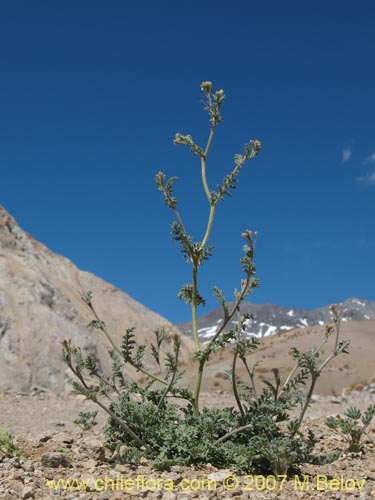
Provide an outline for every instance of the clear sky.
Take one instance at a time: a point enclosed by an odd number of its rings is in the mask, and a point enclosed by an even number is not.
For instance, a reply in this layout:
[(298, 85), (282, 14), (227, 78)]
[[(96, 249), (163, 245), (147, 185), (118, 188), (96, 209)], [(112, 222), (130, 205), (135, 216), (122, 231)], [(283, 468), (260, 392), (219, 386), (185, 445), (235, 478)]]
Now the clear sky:
[(22, 227), (54, 251), (71, 259), (79, 268), (93, 272), (172, 321), (189, 321), (189, 307), (175, 297), (182, 284), (190, 280), (190, 271), (168, 233), (173, 218), (152, 181), (158, 170), (180, 177), (175, 188), (188, 229), (197, 239), (202, 238), (209, 209), (200, 182), (199, 161), (173, 142), (175, 132), (188, 133), (204, 144), (210, 126), (201, 105), (200, 82), (211, 79), (216, 89), (224, 88), (227, 98), (221, 110), (225, 121), (219, 126), (207, 167), (212, 189), (232, 167), (233, 154), (241, 152), (245, 142), (256, 137), (264, 144), (260, 155), (243, 169), (235, 195), (220, 205), (211, 241), (216, 247), (213, 259), (202, 267), (200, 292), (208, 298), (204, 313), (216, 305), (210, 294), (211, 283), (220, 286), (229, 300), (241, 277), (239, 261), (243, 242), (239, 234), (247, 228), (259, 231), (255, 260), (261, 286), (250, 299), (258, 303), (270, 302), (291, 307), (317, 307), (355, 296), (375, 301), (375, 94), (375, 3), (371, 1), (286, 1), (178, 2), (174, 1), (18, 0), (0, 3), (0, 202), (16, 219)]

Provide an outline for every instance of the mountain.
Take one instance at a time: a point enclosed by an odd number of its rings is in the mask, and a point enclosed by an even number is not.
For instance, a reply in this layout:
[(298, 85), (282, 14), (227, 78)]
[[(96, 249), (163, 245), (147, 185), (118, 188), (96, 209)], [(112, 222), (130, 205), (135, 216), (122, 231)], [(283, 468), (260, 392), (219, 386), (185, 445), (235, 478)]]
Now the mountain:
[[(88, 330), (86, 326), (93, 318), (89, 308), (80, 298), (90, 290), (94, 295), (93, 302), (99, 315), (113, 335), (116, 344), (120, 346), (123, 333), (127, 327), (136, 326), (136, 339), (139, 343), (154, 341), (154, 329), (163, 326), (169, 331), (177, 329), (166, 320), (113, 286), (92, 274), (78, 269), (71, 261), (51, 251), (20, 228), (12, 216), (0, 205), (0, 390), (28, 391), (34, 388), (43, 388), (58, 392), (70, 387), (69, 379), (70, 373), (61, 358), (61, 340), (71, 338), (73, 344), (80, 345), (85, 353), (90, 353), (97, 357), (102, 368), (108, 372), (111, 364), (108, 352), (109, 345), (96, 330)], [(182, 360), (191, 352), (191, 340), (184, 337), (182, 341)], [(129, 375), (136, 376), (131, 370)]]
[[(364, 321), (348, 321), (343, 323), (340, 330), (340, 340), (350, 341), (349, 353), (340, 355), (333, 359), (323, 371), (317, 382), (315, 394), (337, 396), (347, 394), (352, 389), (361, 390), (375, 381), (374, 343), (375, 339), (375, 319)], [(278, 369), (283, 383), (295, 365), (295, 361), (291, 355), (292, 348), (296, 348), (303, 352), (309, 351), (314, 347), (320, 346), (324, 336), (324, 326), (315, 326), (299, 328), (262, 338), (258, 349), (247, 356), (247, 362), (250, 369), (254, 370), (254, 378), (258, 392), (264, 387), (263, 380), (274, 381), (274, 368)], [(233, 351), (232, 346), (227, 346), (211, 357), (206, 367), (206, 373), (210, 375), (203, 378), (202, 391), (211, 395), (222, 392), (232, 394), (231, 381), (227, 380), (226, 373), (232, 369), (233, 363)], [(332, 336), (320, 351), (322, 362), (331, 354), (334, 344)], [(239, 361), (236, 368), (236, 373), (239, 379), (249, 382), (248, 372), (243, 363)], [(189, 384), (194, 384), (194, 372), (189, 371), (187, 375)], [(236, 403), (232, 402), (228, 401), (228, 405)]]
[[(247, 320), (246, 336), (266, 337), (284, 331), (321, 324), (332, 321), (333, 315), (328, 306), (320, 308), (308, 310), (304, 309), (293, 309), (271, 304), (255, 304), (249, 301), (245, 301), (241, 306), (241, 314), (253, 314), (254, 320)], [(356, 298), (350, 298), (339, 304), (340, 308), (346, 309), (343, 322), (354, 320), (366, 320), (375, 319), (375, 302), (372, 302)], [(215, 334), (220, 326), (223, 316), (222, 308), (219, 307), (202, 316), (198, 320), (198, 330), (200, 338), (203, 342), (209, 341)], [(176, 323), (177, 328), (187, 335), (192, 336), (192, 330), (191, 323)], [(236, 317), (234, 317), (227, 329), (233, 327), (237, 324)], [(233, 307), (233, 303), (228, 303), (229, 307)]]

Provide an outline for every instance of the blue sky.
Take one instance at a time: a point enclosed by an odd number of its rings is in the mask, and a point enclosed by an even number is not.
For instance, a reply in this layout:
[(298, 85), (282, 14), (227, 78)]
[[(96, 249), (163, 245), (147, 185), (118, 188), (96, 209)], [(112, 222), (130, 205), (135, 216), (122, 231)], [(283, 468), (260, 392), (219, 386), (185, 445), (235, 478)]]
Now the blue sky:
[(189, 307), (175, 297), (182, 284), (190, 280), (190, 271), (168, 233), (172, 218), (153, 182), (156, 171), (178, 176), (176, 191), (187, 227), (198, 240), (203, 237), (208, 208), (200, 182), (200, 163), (181, 147), (172, 144), (175, 132), (188, 133), (204, 144), (210, 127), (202, 109), (200, 83), (211, 79), (216, 89), (224, 88), (227, 98), (222, 109), (224, 121), (218, 128), (208, 166), (209, 181), (213, 189), (231, 168), (233, 157), (249, 139), (259, 138), (264, 146), (260, 156), (246, 165), (234, 196), (220, 205), (211, 241), (216, 247), (213, 259), (202, 267), (200, 292), (208, 299), (204, 313), (216, 305), (210, 291), (211, 283), (220, 286), (229, 300), (240, 279), (241, 232), (247, 228), (259, 231), (255, 258), (261, 286), (250, 299), (258, 303), (270, 302), (292, 307), (316, 307), (355, 296), (375, 301), (374, 270), (375, 238), (375, 96), (375, 35), (374, 28), (375, 4), (371, 1), (352, 2), (346, 1), (233, 1), (224, 5), (217, 2), (139, 2), (80, 0), (59, 2), (14, 0), (0, 5), (0, 134), (1, 204), (15, 217), (21, 226), (51, 249), (71, 259), (78, 267), (95, 273), (174, 322), (189, 320)]

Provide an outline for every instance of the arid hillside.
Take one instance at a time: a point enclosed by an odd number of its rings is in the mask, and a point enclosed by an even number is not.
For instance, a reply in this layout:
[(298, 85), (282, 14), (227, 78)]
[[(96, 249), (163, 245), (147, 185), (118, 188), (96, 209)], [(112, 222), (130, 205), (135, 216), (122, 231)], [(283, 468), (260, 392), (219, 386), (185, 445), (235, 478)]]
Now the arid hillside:
[[(339, 396), (349, 388), (359, 388), (368, 384), (375, 379), (375, 320), (342, 322), (340, 340), (350, 340), (349, 354), (342, 354), (330, 362), (319, 380), (316, 389), (316, 394)], [(273, 336), (261, 339), (258, 351), (248, 357), (250, 366), (257, 360), (261, 360), (261, 364), (255, 369), (255, 374), (259, 387), (261, 378), (272, 379), (272, 369), (279, 368), (282, 379), (286, 377), (295, 364), (290, 355), (291, 347), (296, 347), (301, 350), (306, 351), (320, 344), (324, 334), (324, 326), (316, 326), (292, 330), (288, 332), (282, 332)], [(231, 368), (232, 349), (228, 347), (214, 357), (207, 367), (207, 373), (212, 374), (205, 389), (218, 388), (229, 389), (229, 382), (225, 381), (224, 372)], [(329, 340), (321, 350), (321, 359), (324, 360), (332, 350), (333, 338)], [(243, 365), (239, 362), (237, 371), (238, 375), (248, 381)]]
[[(108, 350), (109, 345), (100, 335), (97, 330), (88, 330), (86, 326), (93, 317), (88, 307), (80, 298), (90, 290), (94, 295), (93, 302), (98, 313), (107, 326), (117, 344), (120, 345), (122, 336), (128, 327), (136, 326), (136, 337), (139, 342), (149, 342), (154, 340), (154, 330), (164, 325), (167, 331), (177, 330), (167, 320), (144, 306), (113, 286), (92, 274), (80, 270), (69, 260), (52, 252), (21, 229), (13, 218), (4, 208), (0, 207), (0, 390), (28, 391), (33, 388), (45, 388), (57, 392), (63, 391), (68, 383), (69, 372), (62, 361), (60, 353), (62, 340), (72, 338), (72, 343), (81, 346), (84, 352), (93, 354), (99, 359), (101, 367), (108, 370), (110, 361)], [(191, 340), (183, 337), (182, 358), (190, 351)]]

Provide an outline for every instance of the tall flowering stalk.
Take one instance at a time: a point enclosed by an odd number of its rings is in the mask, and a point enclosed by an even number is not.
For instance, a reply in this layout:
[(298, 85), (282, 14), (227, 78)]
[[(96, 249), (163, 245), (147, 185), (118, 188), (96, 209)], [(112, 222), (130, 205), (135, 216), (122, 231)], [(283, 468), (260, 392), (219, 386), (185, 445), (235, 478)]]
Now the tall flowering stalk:
[(192, 327), (195, 350), (195, 355), (198, 361), (198, 370), (194, 392), (193, 403), (195, 413), (199, 414), (199, 397), (204, 367), (211, 353), (231, 341), (234, 334), (223, 336), (224, 330), (234, 315), (239, 309), (239, 305), (251, 290), (259, 285), (258, 280), (254, 278), (255, 268), (253, 261), (254, 247), (254, 234), (248, 230), (242, 234), (247, 243), (244, 247), (245, 256), (241, 260), (245, 278), (241, 282), (240, 291), (235, 290), (235, 304), (230, 312), (221, 291), (217, 286), (213, 287), (214, 293), (223, 307), (224, 317), (220, 328), (212, 340), (202, 348), (199, 340), (197, 324), (197, 310), (200, 305), (204, 305), (205, 301), (198, 289), (198, 276), (200, 267), (212, 254), (213, 246), (208, 244), (214, 221), (218, 204), (222, 200), (231, 196), (231, 192), (235, 188), (239, 172), (247, 161), (257, 156), (261, 148), (260, 140), (251, 140), (245, 145), (243, 154), (235, 154), (234, 159), (234, 166), (231, 171), (218, 186), (216, 190), (210, 189), (207, 178), (207, 161), (217, 126), (222, 121), (221, 110), (225, 95), (222, 89), (215, 92), (211, 82), (206, 81), (201, 84), (203, 95), (204, 110), (209, 114), (210, 129), (207, 142), (204, 148), (198, 145), (190, 135), (176, 134), (174, 143), (178, 145), (187, 146), (192, 154), (200, 159), (202, 184), (209, 206), (209, 213), (203, 238), (199, 241), (195, 241), (187, 232), (182, 218), (177, 208), (178, 203), (177, 199), (173, 194), (173, 187), (176, 177), (168, 179), (162, 171), (156, 175), (155, 181), (164, 198), (165, 203), (174, 213), (176, 219), (173, 223), (171, 232), (174, 240), (179, 243), (183, 256), (192, 265), (192, 278), (191, 283), (183, 285), (177, 296), (191, 306)]

